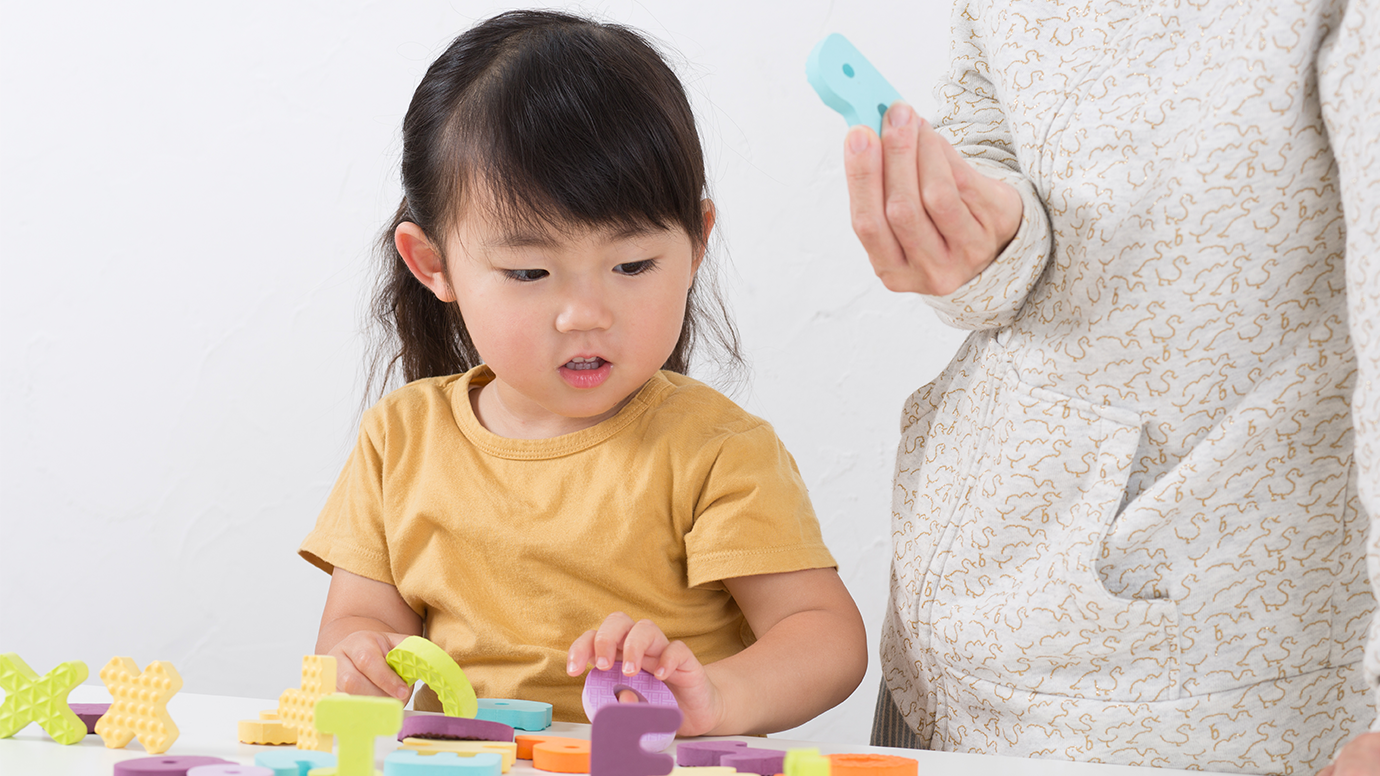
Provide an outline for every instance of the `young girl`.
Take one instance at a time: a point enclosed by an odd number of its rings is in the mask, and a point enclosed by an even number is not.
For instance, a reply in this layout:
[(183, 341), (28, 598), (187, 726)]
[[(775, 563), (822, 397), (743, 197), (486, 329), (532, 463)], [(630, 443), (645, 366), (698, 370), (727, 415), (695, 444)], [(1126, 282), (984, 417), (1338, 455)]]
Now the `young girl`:
[[(387, 274), (376, 305), (401, 344), (392, 361), (410, 382), (366, 412), (357, 445), (300, 554), (332, 575), (316, 651), (336, 656), (342, 691), (407, 698), (411, 690), (386, 666), (385, 653), (408, 635), (425, 634), (462, 664), (480, 696), (550, 701), (557, 720), (584, 721), (579, 695), (587, 666), (649, 671), (669, 684), (684, 713), (681, 735), (763, 733), (796, 725), (843, 701), (860, 682), (867, 659), (859, 612), (835, 570), (794, 462), (768, 425), (684, 373), (698, 339), (732, 330), (705, 318), (695, 282), (714, 221), (696, 128), (682, 86), (656, 52), (631, 30), (555, 13), (511, 12), (488, 20), (460, 36), (427, 71), (404, 120), (403, 201), (387, 233)], [(418, 696), (418, 707), (439, 708), (433, 697)]]

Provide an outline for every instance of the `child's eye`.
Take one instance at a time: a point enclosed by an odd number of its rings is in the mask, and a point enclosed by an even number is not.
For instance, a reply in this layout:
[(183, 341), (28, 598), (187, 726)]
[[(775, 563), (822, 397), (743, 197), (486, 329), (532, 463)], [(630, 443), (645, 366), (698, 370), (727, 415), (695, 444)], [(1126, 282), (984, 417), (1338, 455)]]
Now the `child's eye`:
[(520, 282), (528, 282), (535, 281), (547, 276), (550, 272), (540, 269), (515, 269), (511, 270), (503, 270), (505, 276), (512, 280)]
[(623, 263), (616, 266), (615, 271), (621, 274), (628, 275), (638, 275), (653, 269), (656, 267), (656, 261), (652, 259)]

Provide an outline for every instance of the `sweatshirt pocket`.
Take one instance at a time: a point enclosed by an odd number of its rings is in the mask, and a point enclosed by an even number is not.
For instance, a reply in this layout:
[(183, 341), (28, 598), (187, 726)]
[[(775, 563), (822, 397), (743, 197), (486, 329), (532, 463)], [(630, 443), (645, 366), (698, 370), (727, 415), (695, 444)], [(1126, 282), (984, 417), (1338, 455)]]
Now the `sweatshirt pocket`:
[(1141, 440), (1142, 422), (1136, 413), (1059, 394), (1021, 382), (1011, 370), (1004, 379), (988, 420), (989, 430), (956, 517), (956, 530), (931, 585), (933, 642), (937, 660), (948, 669), (1013, 688), (1049, 694), (1134, 702), (1172, 699), (1178, 694), (1178, 642), (1176, 605), (1171, 601), (1121, 598), (1107, 591), (1093, 565), (1122, 501), (1135, 452)]

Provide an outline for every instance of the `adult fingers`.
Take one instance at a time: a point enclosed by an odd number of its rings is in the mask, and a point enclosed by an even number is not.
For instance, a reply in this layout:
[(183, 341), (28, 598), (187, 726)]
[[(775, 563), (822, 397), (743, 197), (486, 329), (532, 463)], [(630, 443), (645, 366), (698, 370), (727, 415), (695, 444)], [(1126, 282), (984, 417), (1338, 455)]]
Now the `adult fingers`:
[(622, 671), (624, 675), (632, 675), (641, 670), (644, 656), (649, 654), (654, 656), (662, 652), (670, 642), (658, 626), (650, 620), (643, 619), (637, 622), (629, 632), (623, 643), (622, 650)]
[(966, 254), (983, 247), (983, 230), (960, 195), (949, 155), (958, 155), (953, 146), (930, 126), (921, 127), (915, 142), (918, 147), (916, 154), (921, 171), (920, 198), (944, 247), (942, 255)]
[(875, 271), (880, 267), (891, 267), (904, 262), (904, 255), (887, 222), (885, 203), (885, 187), (882, 144), (874, 132), (867, 126), (856, 126), (850, 129), (845, 139), (844, 163), (850, 203), (850, 217), (853, 230), (867, 253)]
[[(885, 119), (882, 140), (884, 159), (885, 216), (891, 232), (901, 249), (898, 262), (891, 266), (877, 267), (879, 276), (884, 272), (900, 272), (914, 280), (924, 279), (926, 264), (944, 256), (947, 247), (924, 198), (925, 189), (932, 185), (932, 174), (926, 165), (934, 163), (923, 156), (927, 149), (919, 142), (923, 137), (938, 137), (909, 105), (898, 103), (889, 110)], [(913, 287), (899, 290), (918, 290)]]
[(950, 170), (962, 200), (982, 231), (994, 245), (993, 258), (1002, 251), (1015, 235), (1020, 225), (1023, 208), (1023, 203), (1019, 193), (1008, 183), (982, 174), (950, 145), (945, 142), (944, 147)]

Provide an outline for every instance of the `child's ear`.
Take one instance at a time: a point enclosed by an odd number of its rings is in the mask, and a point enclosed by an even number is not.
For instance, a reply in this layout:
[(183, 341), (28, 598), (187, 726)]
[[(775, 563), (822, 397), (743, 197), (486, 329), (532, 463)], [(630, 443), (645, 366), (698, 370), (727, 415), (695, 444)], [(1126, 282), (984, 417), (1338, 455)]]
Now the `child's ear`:
[(692, 264), (692, 274), (697, 271), (705, 255), (710, 237), (715, 224), (716, 210), (712, 200), (706, 198), (701, 200), (701, 205), (704, 223), (703, 233), (703, 242), (696, 248)]
[(394, 244), (399, 254), (417, 280), (433, 292), (440, 301), (448, 303), (456, 301), (456, 296), (446, 276), (444, 258), (417, 224), (410, 222), (403, 222), (396, 229), (394, 235)]

